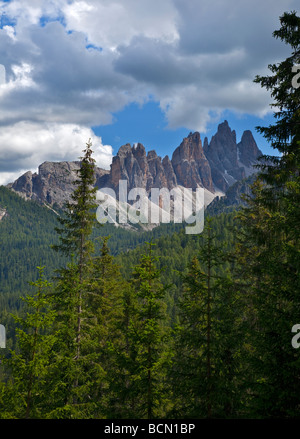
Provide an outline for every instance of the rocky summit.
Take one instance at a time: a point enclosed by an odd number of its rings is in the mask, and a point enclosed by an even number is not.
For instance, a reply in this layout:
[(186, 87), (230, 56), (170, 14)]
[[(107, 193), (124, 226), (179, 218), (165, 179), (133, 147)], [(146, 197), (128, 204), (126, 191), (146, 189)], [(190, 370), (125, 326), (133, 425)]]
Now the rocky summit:
[[(78, 177), (76, 171), (79, 170), (80, 165), (80, 161), (68, 162), (50, 162), (46, 161), (38, 167), (38, 173), (27, 172), (20, 177), (13, 183), (11, 183), (7, 186), (26, 199), (30, 199), (52, 206), (56, 204), (60, 207), (69, 199), (75, 187), (74, 183)], [(110, 172), (96, 167), (96, 183), (101, 177)]]
[[(144, 146), (140, 142), (134, 145), (126, 144), (121, 146), (117, 154), (113, 158), (110, 170), (96, 168), (95, 184), (98, 188), (109, 187), (115, 190), (117, 195), (120, 180), (127, 180), (128, 190), (135, 188), (143, 188), (149, 193), (152, 188), (166, 188), (170, 190), (178, 186), (195, 189), (201, 186), (213, 195), (217, 193), (224, 192), (237, 181), (247, 177), (255, 172), (254, 165), (262, 154), (257, 145), (250, 130), (245, 130), (240, 141), (236, 142), (236, 132), (229, 127), (228, 122), (224, 121), (218, 127), (217, 133), (212, 137), (210, 143), (205, 136), (203, 146), (199, 132), (190, 133), (173, 152), (171, 160), (167, 155), (163, 159), (153, 150), (147, 153)], [(76, 161), (72, 162), (45, 162), (39, 166), (37, 173), (27, 172), (12, 183), (7, 186), (27, 199), (33, 199), (50, 206), (57, 205), (61, 207), (70, 196), (74, 188), (74, 182), (77, 177), (76, 172), (79, 168), (81, 162)]]

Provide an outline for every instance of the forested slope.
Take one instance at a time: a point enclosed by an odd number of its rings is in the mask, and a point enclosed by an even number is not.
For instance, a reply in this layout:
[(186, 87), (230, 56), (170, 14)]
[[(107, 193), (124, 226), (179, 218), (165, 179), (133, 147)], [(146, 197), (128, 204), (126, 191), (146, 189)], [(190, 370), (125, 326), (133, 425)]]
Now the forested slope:
[[(6, 212), (0, 223), (1, 250), (0, 257), (0, 313), (1, 323), (5, 324), (13, 339), (14, 325), (10, 317), (11, 313), (19, 312), (23, 304), (20, 298), (33, 290), (29, 283), (36, 280), (38, 275), (37, 266), (45, 266), (44, 275), (51, 281), (55, 275), (55, 270), (66, 265), (67, 259), (55, 252), (51, 247), (57, 243), (58, 237), (55, 229), (58, 225), (58, 214), (52, 210), (33, 201), (26, 201), (10, 190), (4, 187), (0, 187), (0, 207)], [(110, 252), (119, 266), (123, 276), (128, 279), (144, 250), (147, 242), (154, 242), (153, 253), (158, 259), (158, 265), (162, 272), (162, 281), (164, 285), (170, 285), (165, 297), (169, 315), (174, 323), (176, 316), (175, 306), (181, 287), (181, 281), (178, 273), (186, 271), (189, 262), (200, 250), (202, 241), (200, 235), (187, 235), (183, 224), (164, 224), (149, 231), (128, 230), (109, 224), (101, 227), (96, 223), (92, 235), (95, 246), (95, 255), (99, 254), (100, 249), (99, 236), (109, 236), (108, 245)], [(232, 228), (234, 224), (235, 211), (217, 215), (213, 226), (219, 240), (225, 244), (228, 248), (232, 246), (233, 239)]]
[[(0, 286), (1, 290), (0, 303), (0, 310), (7, 307), (11, 310), (17, 306), (18, 298), (28, 287), (28, 282), (37, 279), (37, 266), (45, 266), (45, 275), (51, 278), (55, 269), (63, 263), (64, 259), (53, 251), (51, 246), (57, 243), (57, 234), (55, 229), (58, 225), (58, 214), (52, 210), (33, 201), (26, 201), (18, 195), (3, 186), (0, 186), (0, 207), (5, 213), (0, 223), (0, 238), (1, 242), (0, 265)], [(109, 243), (110, 250), (113, 255), (135, 248), (138, 244), (165, 234), (169, 234), (182, 228), (181, 224), (167, 224), (157, 228), (150, 232), (137, 231), (118, 228), (110, 224), (101, 227), (96, 224), (93, 234), (94, 239), (98, 236), (111, 236)], [(96, 252), (100, 250), (96, 246)]]
[[(1, 242), (0, 265), (0, 286), (1, 290), (0, 303), (0, 309), (11, 309), (18, 308), (19, 296), (28, 290), (28, 282), (37, 279), (37, 266), (45, 266), (45, 275), (51, 279), (55, 269), (65, 262), (63, 257), (59, 256), (52, 250), (51, 246), (57, 243), (57, 234), (55, 229), (58, 225), (58, 214), (54, 211), (31, 200), (27, 201), (5, 187), (0, 186), (0, 208), (6, 212), (0, 223), (0, 238)], [(98, 236), (110, 236), (108, 244), (112, 256), (123, 255), (118, 260), (128, 268), (128, 261), (133, 261), (136, 256), (135, 251), (132, 255), (129, 251), (134, 249), (142, 244), (151, 240), (159, 240), (157, 246), (173, 261), (178, 260), (178, 264), (162, 258), (167, 265), (172, 267), (176, 265), (176, 269), (180, 270), (186, 260), (182, 250), (178, 245), (168, 250), (168, 245), (181, 242), (188, 249), (184, 250), (189, 256), (197, 239), (196, 235), (185, 235), (184, 224), (169, 224), (162, 224), (151, 231), (135, 230), (129, 230), (109, 224), (101, 227), (96, 223), (92, 236), (95, 241)], [(215, 203), (212, 210), (208, 209), (208, 214), (220, 213), (228, 208), (223, 209), (224, 200), (220, 200)], [(99, 246), (96, 244), (96, 255), (99, 251)], [(238, 207), (236, 202), (234, 208)]]

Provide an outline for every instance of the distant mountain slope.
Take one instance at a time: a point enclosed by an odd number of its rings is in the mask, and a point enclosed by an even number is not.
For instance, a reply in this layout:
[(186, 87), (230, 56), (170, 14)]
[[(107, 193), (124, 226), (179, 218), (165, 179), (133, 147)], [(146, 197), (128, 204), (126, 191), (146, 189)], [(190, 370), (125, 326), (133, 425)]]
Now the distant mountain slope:
[[(7, 308), (12, 309), (19, 301), (19, 297), (30, 290), (28, 283), (37, 278), (37, 266), (46, 266), (45, 275), (51, 280), (55, 270), (65, 264), (66, 260), (52, 249), (51, 245), (57, 243), (58, 237), (55, 229), (58, 225), (57, 214), (50, 208), (41, 205), (35, 201), (24, 199), (4, 186), (0, 186), (0, 241), (1, 245), (0, 260), (0, 310)], [(126, 252), (144, 242), (165, 235), (171, 234), (181, 229), (184, 224), (167, 224), (163, 225), (152, 232), (145, 232), (138, 227), (133, 230), (127, 230), (108, 224), (102, 227), (95, 227), (93, 234), (96, 243), (96, 237), (112, 235), (109, 244), (112, 254), (116, 255), (121, 252)], [(99, 244), (96, 244), (96, 251), (99, 251)]]
[(245, 201), (243, 199), (243, 195), (251, 195), (251, 185), (254, 181), (256, 177), (256, 174), (251, 174), (248, 178), (238, 181), (229, 188), (226, 193), (224, 197), (216, 197), (210, 204), (207, 209), (206, 214), (214, 216), (224, 212), (229, 212), (235, 209), (239, 208), (243, 205), (245, 205)]
[(62, 260), (54, 251), (50, 249), (50, 245), (56, 243), (57, 238), (54, 228), (57, 224), (57, 215), (51, 210), (41, 206), (37, 203), (32, 201), (25, 201), (13, 192), (0, 185), (0, 210), (5, 211), (5, 214), (0, 221), (0, 240), (1, 244), (0, 261), (0, 309), (9, 305), (10, 309), (17, 300), (21, 293), (25, 294), (29, 289), (28, 282), (36, 279), (37, 275), (36, 266), (46, 266), (45, 274), (50, 275)]
[[(0, 240), (1, 244), (0, 263), (0, 309), (15, 307), (20, 295), (28, 291), (28, 282), (34, 280), (37, 275), (36, 266), (46, 266), (46, 274), (50, 279), (56, 269), (66, 261), (50, 248), (51, 244), (57, 243), (57, 235), (54, 229), (58, 225), (56, 213), (51, 209), (31, 200), (26, 201), (6, 187), (0, 186)], [(146, 242), (172, 236), (176, 233), (184, 234), (185, 224), (172, 224), (163, 224), (150, 231), (144, 231), (137, 225), (135, 229), (128, 230), (109, 224), (94, 230), (93, 237), (110, 235), (109, 246), (113, 255), (117, 255), (121, 253), (127, 253)], [(206, 215), (217, 215), (224, 212), (229, 212), (239, 207), (241, 203), (241, 192), (248, 193), (252, 178), (237, 183), (228, 189), (226, 197), (217, 198), (212, 202), (207, 210)], [(197, 235), (183, 239), (197, 240)], [(95, 249), (99, 250), (99, 243)]]
[[(71, 195), (74, 190), (74, 183), (78, 177), (76, 172), (80, 166), (80, 161), (68, 162), (49, 162), (47, 161), (40, 165), (38, 169), (38, 173), (27, 172), (21, 176), (13, 183), (8, 184), (7, 187), (20, 195), (24, 198), (33, 200), (43, 204), (55, 207), (62, 207), (67, 200), (69, 200)], [(105, 175), (109, 172), (96, 167), (96, 179), (98, 179)]]

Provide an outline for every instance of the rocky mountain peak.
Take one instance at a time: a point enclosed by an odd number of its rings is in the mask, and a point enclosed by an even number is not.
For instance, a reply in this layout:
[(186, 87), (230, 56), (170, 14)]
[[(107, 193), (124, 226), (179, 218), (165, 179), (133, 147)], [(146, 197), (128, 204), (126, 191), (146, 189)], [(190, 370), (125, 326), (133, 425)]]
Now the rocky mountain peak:
[(158, 158), (157, 154), (155, 150), (152, 150), (148, 152), (147, 157), (148, 161), (157, 159)]
[(134, 155), (134, 156), (139, 157), (144, 157), (146, 156), (146, 152), (145, 147), (140, 143), (138, 143), (133, 146), (132, 151)]
[[(76, 172), (80, 167), (80, 161), (68, 162), (51, 162), (47, 161), (38, 166), (38, 173), (27, 172), (21, 176), (13, 183), (8, 186), (13, 190), (18, 193), (26, 199), (31, 199), (43, 203), (51, 205), (56, 204), (61, 207), (62, 207), (67, 200), (69, 200), (71, 195), (75, 188), (74, 183), (78, 177)], [(109, 172), (99, 168), (96, 168), (95, 179), (96, 182)]]
[(169, 190), (170, 190), (177, 186), (178, 184), (176, 175), (171, 161), (168, 156), (167, 154), (163, 159), (162, 162), (162, 164), (167, 182), (167, 186)]
[(262, 153), (259, 149), (250, 130), (246, 130), (243, 134), (241, 140), (237, 146), (238, 148), (238, 158), (240, 162), (244, 165), (249, 168), (250, 167), (257, 161), (257, 159)]
[(123, 145), (119, 148), (119, 150), (117, 154), (117, 156), (122, 157), (126, 156), (132, 152), (131, 150), (131, 146), (128, 142), (127, 144)]
[(211, 176), (210, 167), (207, 159), (205, 156), (199, 132), (194, 133), (190, 133), (175, 150), (172, 156), (172, 165), (177, 178), (177, 183), (183, 186), (194, 189), (197, 187), (203, 187), (214, 193), (214, 188)]
[(229, 169), (233, 166), (237, 166), (237, 154), (236, 135), (235, 131), (232, 131), (229, 126), (226, 120), (223, 123), (219, 124), (217, 133), (213, 136), (209, 145), (207, 144), (206, 148), (205, 153), (208, 159), (214, 161), (214, 164), (224, 171), (225, 169)]
[(210, 142), (206, 141), (204, 147), (204, 151), (210, 165), (213, 181), (216, 187), (225, 192), (229, 187), (237, 181), (242, 179), (254, 172), (252, 165), (257, 162), (257, 158), (262, 154), (258, 148), (250, 130), (244, 132), (241, 141), (237, 146), (236, 139), (236, 132), (230, 128), (226, 119), (223, 123), (219, 124), (217, 132), (212, 138)]
[(173, 165), (178, 163), (183, 160), (187, 160), (190, 161), (199, 159), (200, 157), (204, 155), (202, 144), (199, 132), (191, 133), (186, 138), (185, 137), (179, 147), (177, 147), (173, 153), (172, 157), (172, 161)]

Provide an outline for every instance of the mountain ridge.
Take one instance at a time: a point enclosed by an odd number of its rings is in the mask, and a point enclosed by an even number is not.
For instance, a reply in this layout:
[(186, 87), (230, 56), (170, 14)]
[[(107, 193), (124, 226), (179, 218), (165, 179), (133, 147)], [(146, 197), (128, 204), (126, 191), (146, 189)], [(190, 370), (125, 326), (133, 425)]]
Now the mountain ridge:
[[(162, 159), (154, 149), (147, 153), (145, 148), (140, 142), (132, 146), (128, 143), (120, 147), (118, 153), (114, 156), (109, 171), (96, 166), (95, 173), (95, 186), (100, 189), (106, 187), (111, 188), (118, 194), (120, 180), (126, 180), (128, 184), (128, 190), (135, 188), (144, 188), (148, 194), (152, 188), (165, 188), (169, 190), (179, 187), (194, 189), (202, 187), (211, 194), (213, 198), (221, 193), (225, 193), (230, 186), (256, 172), (253, 166), (257, 163), (258, 157), (262, 155), (250, 130), (244, 131), (240, 142), (236, 143), (236, 132), (230, 128), (226, 119), (223, 123), (219, 124), (217, 132), (209, 142), (206, 136), (203, 145), (199, 132), (190, 133), (173, 152), (171, 160), (167, 155)], [(40, 165), (37, 173), (27, 172), (6, 186), (26, 199), (32, 199), (44, 204), (52, 206), (56, 205), (60, 207), (69, 199), (74, 189), (74, 182), (76, 178), (76, 171), (80, 166), (80, 161), (66, 162), (45, 162)]]

